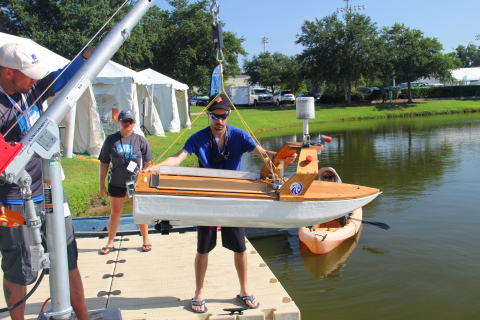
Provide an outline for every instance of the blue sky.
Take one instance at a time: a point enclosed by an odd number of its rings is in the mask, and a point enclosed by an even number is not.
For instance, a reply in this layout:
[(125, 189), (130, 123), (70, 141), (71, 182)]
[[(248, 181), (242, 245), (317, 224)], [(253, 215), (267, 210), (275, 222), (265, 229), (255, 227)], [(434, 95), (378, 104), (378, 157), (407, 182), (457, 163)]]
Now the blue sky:
[[(320, 19), (333, 13), (339, 8), (345, 7), (347, 3), (343, 0), (299, 0), (295, 1), (277, 0), (216, 0), (220, 6), (219, 18), (225, 23), (224, 31), (230, 31), (247, 40), (242, 44), (250, 56), (263, 52), (262, 38), (267, 36), (268, 40), (266, 47), (269, 52), (278, 52), (288, 55), (293, 55), (301, 53), (304, 47), (295, 43), (297, 34), (301, 33), (301, 27), (305, 20), (312, 21), (316, 18)], [(391, 26), (396, 22), (404, 24), (412, 29), (418, 29), (422, 31), (425, 37), (436, 37), (443, 45), (445, 53), (453, 51), (460, 44), (465, 46), (470, 42), (480, 47), (480, 41), (475, 41), (475, 36), (480, 34), (480, 0), (401, 0), (397, 1), (359, 0), (352, 0), (348, 3), (353, 6), (366, 5), (366, 10), (359, 11), (371, 17), (372, 21), (377, 23), (377, 27)], [(164, 0), (157, 0), (155, 4), (163, 9), (172, 9)], [(243, 58), (239, 65), (243, 67)]]

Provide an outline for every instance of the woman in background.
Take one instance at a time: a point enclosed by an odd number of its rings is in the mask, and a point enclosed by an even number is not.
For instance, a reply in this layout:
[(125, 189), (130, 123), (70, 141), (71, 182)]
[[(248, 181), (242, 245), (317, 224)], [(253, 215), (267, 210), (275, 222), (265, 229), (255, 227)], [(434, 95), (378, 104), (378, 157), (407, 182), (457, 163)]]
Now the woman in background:
[[(101, 197), (105, 198), (107, 195), (107, 190), (105, 186), (105, 181), (108, 170), (109, 175), (108, 180), (108, 194), (110, 197), (111, 214), (109, 219), (108, 232), (108, 240), (107, 245), (100, 250), (100, 254), (107, 254), (115, 250), (114, 245), (114, 240), (120, 222), (120, 218), (123, 210), (125, 196), (127, 192), (127, 182), (134, 183), (138, 174), (143, 167), (148, 167), (150, 162), (153, 158), (148, 142), (144, 137), (136, 134), (133, 131), (135, 121), (132, 110), (122, 110), (119, 114), (118, 118), (120, 130), (117, 132), (108, 136), (105, 141), (99, 156), (100, 164), (100, 187), (99, 192)], [(152, 249), (148, 236), (148, 224), (138, 224), (143, 240), (142, 252), (148, 252)], [(133, 198), (130, 199), (133, 207)]]

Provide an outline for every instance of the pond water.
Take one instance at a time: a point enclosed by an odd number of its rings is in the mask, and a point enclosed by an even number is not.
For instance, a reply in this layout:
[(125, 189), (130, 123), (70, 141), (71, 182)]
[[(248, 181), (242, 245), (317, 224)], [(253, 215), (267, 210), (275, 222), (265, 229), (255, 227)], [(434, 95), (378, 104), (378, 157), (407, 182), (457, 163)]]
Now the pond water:
[[(334, 140), (322, 151), (319, 167), (330, 166), (335, 168), (344, 182), (379, 188), (384, 193), (364, 208), (364, 220), (387, 223), (392, 229), (384, 230), (365, 224), (360, 234), (326, 255), (314, 255), (299, 241), (296, 229), (290, 229), (288, 236), (251, 240), (254, 246), (301, 310), (301, 319), (476, 319), (480, 311), (479, 294), (480, 246), (479, 242), (480, 220), (480, 113), (468, 114), (327, 123), (310, 126), (312, 140), (318, 139), (318, 132), (331, 136)], [(263, 147), (270, 150), (279, 150), (286, 141), (302, 141), (302, 126), (268, 133), (258, 137)], [(242, 170), (258, 171), (263, 166), (262, 160), (248, 154), (243, 157)], [(291, 176), (296, 169), (293, 165), (287, 168), (286, 175)]]

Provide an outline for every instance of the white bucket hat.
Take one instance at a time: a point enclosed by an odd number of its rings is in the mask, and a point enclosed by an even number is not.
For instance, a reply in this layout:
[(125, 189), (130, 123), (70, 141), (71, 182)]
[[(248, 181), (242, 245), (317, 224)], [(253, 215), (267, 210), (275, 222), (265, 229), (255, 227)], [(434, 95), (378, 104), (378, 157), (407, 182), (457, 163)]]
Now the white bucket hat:
[(324, 167), (319, 170), (319, 180), (322, 180), (323, 182), (323, 176), (324, 172), (328, 170), (329, 171), (333, 172), (336, 177), (336, 182), (341, 183), (342, 183), (341, 179), (337, 172), (336, 172), (334, 168), (330, 167)]
[(12, 69), (16, 69), (20, 71), (27, 76), (35, 80), (39, 80), (45, 77), (49, 72), (48, 68), (41, 63), (38, 58), (34, 51), (28, 47), (17, 43), (10, 43), (3, 45), (0, 49), (0, 65)]

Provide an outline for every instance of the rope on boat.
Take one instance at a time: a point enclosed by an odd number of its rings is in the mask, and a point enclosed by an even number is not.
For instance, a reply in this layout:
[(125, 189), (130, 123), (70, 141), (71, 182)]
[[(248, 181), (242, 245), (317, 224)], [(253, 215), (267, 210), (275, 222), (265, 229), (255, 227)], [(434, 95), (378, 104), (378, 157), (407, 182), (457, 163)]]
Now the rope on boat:
[[(238, 116), (246, 131), (252, 138), (257, 146), (260, 147), (259, 149), (261, 157), (265, 164), (265, 166), (270, 167), (272, 174), (275, 174), (275, 170), (278, 169), (274, 164), (267, 154), (265, 150), (260, 144), (258, 140), (253, 133), (228, 95), (225, 91), (224, 86), (224, 82), (222, 62), (224, 58), (222, 50), (223, 46), (223, 41), (222, 39), (221, 44), (217, 43), (215, 45), (216, 51), (217, 49), (216, 58), (220, 66), (221, 84), (221, 90), (217, 94), (214, 99), (211, 100), (203, 110), (192, 122), (175, 140), (163, 153), (158, 156), (155, 162), (151, 162), (151, 165), (157, 164), (160, 159), (169, 151), (171, 147), (177, 143), (177, 142), (192, 126), (208, 109), (219, 96), (223, 92), (227, 97)], [(210, 8), (210, 12), (213, 18), (213, 26), (221, 27), (219, 20), (218, 15), (220, 11), (220, 7), (216, 0), (212, 0), (212, 4)], [(217, 32), (221, 33), (221, 28), (217, 29)], [(144, 175), (139, 179), (144, 179), (146, 174), (142, 174)], [(220, 53), (221, 59), (218, 58)]]
[[(273, 163), (268, 156), (251, 129), (243, 118), (238, 110), (235, 106), (226, 92), (225, 92), (224, 87), (223, 68), (220, 68), (221, 72), (221, 82), (222, 88), (220, 92), (216, 95), (214, 99), (211, 100), (203, 110), (192, 122), (175, 140), (155, 161), (152, 165), (157, 164), (160, 159), (170, 150), (172, 146), (176, 144), (179, 139), (185, 134), (200, 117), (200, 116), (204, 114), (213, 103), (220, 95), (223, 91), (227, 97), (231, 104), (233, 108), (236, 112), (240, 120), (247, 132), (252, 138), (255, 144), (260, 147), (260, 155), (266, 166), (269, 166), (274, 169), (278, 169)], [(220, 67), (223, 61), (219, 60)], [(144, 174), (141, 179), (146, 175)]]

